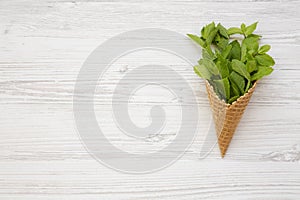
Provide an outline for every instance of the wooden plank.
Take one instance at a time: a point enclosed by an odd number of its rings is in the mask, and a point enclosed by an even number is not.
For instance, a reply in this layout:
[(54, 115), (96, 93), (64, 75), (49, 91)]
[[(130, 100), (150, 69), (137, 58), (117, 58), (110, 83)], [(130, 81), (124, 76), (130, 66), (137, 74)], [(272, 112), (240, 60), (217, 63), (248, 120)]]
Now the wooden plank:
[[(299, 166), (300, 154), (300, 103), (299, 58), (300, 34), (299, 1), (255, 1), (251, 0), (235, 1), (230, 0), (208, 1), (182, 0), (166, 1), (88, 1), (20, 1), (0, 1), (0, 134), (0, 199), (170, 199), (298, 199), (300, 192), (300, 170)], [(140, 142), (138, 148), (134, 146), (136, 141), (131, 138), (120, 138), (119, 133), (115, 131), (113, 121), (106, 118), (111, 115), (110, 103), (111, 94), (125, 67), (131, 68), (148, 63), (158, 63), (170, 66), (181, 74), (190, 82), (196, 93), (199, 107), (202, 112), (199, 132), (193, 143), (182, 158), (168, 168), (155, 173), (139, 175), (133, 175), (117, 172), (98, 163), (84, 148), (77, 134), (73, 115), (72, 104), (74, 85), (81, 66), (90, 53), (104, 41), (122, 32), (145, 27), (157, 27), (176, 31), (182, 34), (199, 32), (200, 27), (213, 20), (219, 21), (229, 26), (259, 21), (258, 32), (265, 36), (261, 42), (272, 44), (271, 54), (275, 57), (276, 64), (274, 73), (260, 82), (235, 135), (225, 160), (220, 159), (217, 147), (204, 159), (200, 157), (201, 149), (205, 140), (212, 146), (216, 139), (213, 134), (206, 138), (208, 125), (210, 121), (210, 112), (203, 82), (194, 74), (189, 65), (172, 56), (157, 52), (138, 52), (118, 60), (108, 74), (109, 79), (100, 86), (105, 87), (105, 93), (97, 93), (95, 99), (95, 107), (98, 120), (113, 144), (125, 150), (134, 150), (140, 153), (146, 153), (150, 143), (158, 150), (169, 138), (162, 138), (154, 143), (147, 140)], [(134, 122), (142, 126), (149, 123), (149, 111), (153, 104), (169, 103), (166, 110), (170, 112), (176, 111), (176, 101), (171, 101), (168, 96), (150, 90), (151, 96), (136, 95), (138, 105), (131, 108)], [(112, 159), (121, 159), (116, 152), (106, 152), (106, 156)], [(168, 119), (172, 121), (178, 120), (177, 116), (172, 116)], [(170, 125), (170, 130), (177, 128), (175, 123)], [(178, 87), (182, 82), (174, 80)]]

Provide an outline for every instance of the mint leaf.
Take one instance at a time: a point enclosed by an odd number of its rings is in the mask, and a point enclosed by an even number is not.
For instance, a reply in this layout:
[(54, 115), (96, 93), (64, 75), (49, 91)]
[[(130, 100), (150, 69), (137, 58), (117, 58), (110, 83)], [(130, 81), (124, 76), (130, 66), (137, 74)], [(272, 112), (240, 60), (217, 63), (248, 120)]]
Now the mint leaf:
[(251, 50), (247, 52), (246, 55), (246, 59), (247, 61), (251, 60), (255, 60), (254, 55), (256, 55), (256, 52), (253, 50)]
[(258, 66), (258, 71), (254, 74), (252, 75), (251, 80), (251, 81), (255, 81), (261, 79), (263, 77), (268, 75), (272, 73), (273, 69), (273, 68), (265, 66)]
[(241, 56), (240, 60), (243, 62), (247, 61), (246, 60), (247, 50), (247, 46), (244, 44), (242, 44), (241, 49)]
[(228, 60), (218, 60), (216, 64), (217, 67), (220, 75), (221, 75), (221, 78), (225, 78), (229, 76), (229, 70), (227, 66), (228, 63), (225, 62)]
[(228, 45), (221, 53), (221, 55), (224, 56), (222, 57), (226, 59), (230, 53), (232, 48), (232, 45)]
[(246, 68), (246, 67), (244, 63), (238, 60), (234, 59), (233, 61), (232, 59), (232, 69), (242, 76), (246, 78), (248, 80), (250, 80), (250, 75)]
[(238, 94), (237, 96), (231, 97), (228, 101), (229, 104), (233, 103), (235, 101), (239, 98)]
[(229, 57), (232, 61), (232, 59), (236, 59), (240, 60), (241, 58), (241, 48), (239, 42), (236, 40), (234, 40), (234, 41), (230, 43), (232, 47), (230, 52)]
[(202, 47), (205, 48), (205, 41), (203, 40), (199, 37), (195, 35), (191, 34), (187, 34), (187, 36), (191, 38), (191, 39)]
[(247, 50), (254, 50), (254, 52), (257, 52), (258, 50), (259, 45), (258, 42), (258, 38), (252, 37), (248, 37), (250, 38), (245, 38), (242, 43), (242, 45), (246, 46)]
[(206, 39), (211, 35), (211, 33), (215, 28), (215, 23), (213, 22), (209, 24), (204, 27), (201, 31), (202, 36), (205, 40)]
[(236, 27), (231, 27), (233, 28), (229, 28), (227, 31), (228, 35), (238, 34), (242, 34), (243, 33), (240, 28)]
[(263, 54), (269, 51), (271, 47), (270, 45), (264, 45), (260, 47), (258, 51), (258, 54)]
[(204, 79), (208, 80), (210, 79), (212, 75), (208, 69), (203, 65), (198, 65), (194, 66), (194, 72), (199, 76)]
[(213, 60), (216, 58), (216, 54), (215, 56), (212, 52), (210, 54), (207, 49), (202, 49), (202, 57), (205, 59)]
[(250, 80), (247, 80), (247, 84), (245, 89), (245, 93), (248, 92), (249, 89), (251, 85), (252, 85)]
[(262, 65), (263, 66), (272, 66), (276, 63), (275, 62), (272, 57), (267, 54), (263, 54), (261, 55), (257, 55), (255, 58), (258, 64)]
[(206, 40), (206, 44), (209, 45), (211, 44), (215, 37), (218, 31), (218, 29), (214, 28), (213, 28), (211, 32), (209, 34)]
[(225, 79), (218, 80), (214, 80), (214, 82), (220, 94), (223, 98), (227, 100), (228, 99), (230, 98), (230, 84), (228, 78), (223, 78)]
[[(264, 45), (259, 48), (259, 41), (261, 36), (254, 33), (258, 23), (256, 22), (248, 26), (241, 24), (240, 28), (236, 27), (226, 28), (219, 23), (217, 26), (213, 22), (201, 28), (201, 36), (190, 34), (187, 35), (203, 48), (202, 55), (203, 58), (198, 61), (199, 65), (195, 66), (194, 69), (195, 73), (209, 82), (220, 99), (224, 99), (227, 103), (231, 103), (237, 100), (242, 95), (246, 93), (250, 87), (252, 87), (254, 81), (256, 81), (269, 74), (274, 70), (270, 67), (276, 64), (272, 57), (265, 53), (270, 50), (270, 45)], [(230, 36), (236, 34), (241, 34), (244, 38), (235, 38)]]
[(246, 31), (246, 26), (243, 22), (241, 25), (241, 30), (244, 35)]
[(258, 38), (252, 37), (248, 38), (245, 38), (242, 43), (241, 48), (241, 61), (244, 62), (246, 61), (247, 51), (253, 51), (249, 53), (251, 54), (257, 52), (259, 46), (258, 42)]
[(226, 48), (228, 44), (229, 40), (224, 38), (220, 38), (220, 40), (217, 44), (218, 47), (222, 50)]
[(225, 27), (224, 27), (219, 23), (217, 26), (218, 29), (220, 34), (227, 39), (229, 38), (229, 36)]
[(247, 36), (253, 33), (257, 26), (258, 22), (256, 22), (252, 24), (247, 27), (246, 27), (244, 32), (246, 36)]
[[(230, 74), (229, 79), (231, 87), (231, 97), (236, 96), (241, 96), (239, 95), (243, 93), (241, 92), (240, 91), (239, 87), (241, 87), (242, 92), (243, 90), (245, 85), (245, 81), (244, 78), (239, 75), (235, 72), (234, 71)], [(239, 85), (239, 86), (236, 84), (237, 82)]]
[(210, 73), (214, 75), (218, 75), (219, 73), (219, 71), (217, 67), (213, 61), (208, 59), (200, 59), (202, 60), (198, 60), (200, 61), (198, 62), (200, 66), (203, 66), (208, 69)]
[(244, 94), (245, 83), (245, 79), (237, 73), (233, 71), (233, 73), (232, 71), (229, 77), (230, 82), (234, 84), (231, 84), (236, 86), (236, 88), (233, 87), (233, 89), (237, 90), (235, 89), (238, 88), (240, 92), (238, 93), (243, 94)]
[(249, 73), (251, 73), (257, 70), (258, 69), (256, 63), (256, 61), (254, 60), (248, 60), (246, 64), (246, 68)]
[(206, 27), (205, 25), (201, 30), (201, 37), (204, 39), (206, 39), (206, 37), (204, 37), (206, 33), (206, 29), (205, 31)]
[(239, 96), (241, 93), (239, 87), (235, 84), (236, 83), (232, 81), (231, 78), (232, 77), (229, 77), (231, 88), (231, 94), (232, 98), (234, 96)]
[(263, 36), (255, 34), (251, 34), (247, 36), (247, 38), (251, 37), (259, 39)]

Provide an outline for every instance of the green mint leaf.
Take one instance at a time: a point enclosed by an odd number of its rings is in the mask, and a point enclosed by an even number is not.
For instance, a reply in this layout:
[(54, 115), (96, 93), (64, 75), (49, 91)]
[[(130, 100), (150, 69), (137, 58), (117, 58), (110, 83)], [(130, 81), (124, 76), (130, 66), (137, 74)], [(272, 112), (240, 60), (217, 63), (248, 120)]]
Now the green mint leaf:
[(206, 27), (205, 25), (201, 30), (201, 37), (205, 39), (207, 38), (205, 37), (204, 37), (206, 33), (206, 29), (205, 31)]
[(209, 36), (210, 36), (212, 31), (215, 29), (215, 23), (213, 22), (209, 24), (204, 27), (201, 31), (202, 37), (207, 40)]
[(240, 28), (236, 27), (231, 27), (233, 28), (229, 28), (227, 31), (228, 35), (241, 34), (243, 33)]
[(233, 103), (235, 101), (239, 98), (239, 95), (238, 95), (231, 97), (228, 101), (229, 104)]
[(246, 45), (243, 45), (242, 43), (241, 50), (241, 61), (244, 62), (246, 61), (247, 49)]
[(246, 46), (247, 50), (253, 50), (255, 52), (259, 51), (258, 50), (259, 45), (258, 40), (258, 38), (252, 37), (248, 38), (245, 38), (242, 43), (242, 45)]
[(258, 69), (256, 63), (256, 61), (254, 60), (248, 60), (246, 64), (246, 68), (249, 73), (251, 73), (257, 70)]
[(273, 69), (272, 67), (262, 66), (258, 66), (258, 69), (256, 73), (251, 76), (251, 81), (255, 81), (261, 79), (263, 77), (268, 75), (272, 73)]
[(187, 36), (191, 38), (191, 39), (202, 47), (205, 48), (205, 41), (199, 37), (195, 35), (191, 34), (187, 34)]
[(240, 89), (238, 87), (234, 82), (229, 79), (230, 80), (231, 90), (231, 97), (235, 96), (239, 96), (241, 93), (240, 94)]
[(247, 36), (253, 33), (255, 30), (257, 26), (258, 22), (256, 22), (252, 24), (247, 27), (246, 27), (244, 32), (246, 36)]
[[(232, 75), (232, 73), (229, 77), (229, 79), (231, 87), (230, 90), (231, 88), (231, 97), (236, 96), (241, 96), (239, 95), (243, 93), (241, 93), (239, 88), (233, 80), (232, 80), (235, 75)], [(237, 79), (242, 78), (239, 80), (244, 81), (244, 78), (239, 75), (235, 72), (231, 72), (234, 73), (238, 76), (240, 77)]]
[(217, 44), (218, 47), (222, 50), (223, 50), (227, 47), (229, 40), (225, 38), (220, 38), (220, 40)]
[(226, 100), (228, 100), (230, 97), (230, 84), (228, 78), (223, 78), (225, 79), (217, 80), (212, 81), (214, 82), (216, 87), (217, 87), (217, 89), (222, 97)]
[(212, 60), (215, 58), (216, 58), (216, 56), (213, 52), (210, 46), (207, 46), (205, 49), (210, 55), (213, 59)]
[(206, 44), (209, 45), (212, 43), (218, 31), (218, 30), (219, 29), (216, 28), (212, 29), (212, 30), (209, 34), (206, 40)]
[(232, 46), (229, 56), (228, 56), (231, 60), (234, 59), (240, 60), (241, 58), (241, 48), (239, 42), (236, 40), (235, 40), (229, 44)]
[(255, 34), (251, 34), (247, 36), (248, 38), (251, 37), (259, 39), (263, 36)]
[(208, 80), (210, 79), (212, 75), (208, 69), (203, 65), (198, 65), (194, 66), (194, 72), (200, 77), (204, 79)]
[(213, 52), (209, 53), (206, 47), (205, 50), (203, 47), (202, 52), (202, 58), (212, 60), (213, 60), (217, 57), (212, 53)]
[(259, 45), (258, 42), (258, 38), (252, 37), (248, 38), (245, 38), (242, 43), (241, 48), (241, 59), (239, 59), (243, 62), (245, 62), (246, 61), (247, 51), (250, 51), (250, 54), (256, 53), (258, 50)]
[(206, 49), (202, 49), (202, 58), (207, 59), (211, 59), (212, 57), (208, 52)]
[(250, 87), (251, 86), (252, 86), (250, 79), (249, 81), (248, 79), (247, 84), (245, 89), (245, 93), (248, 92), (248, 91)]
[(230, 85), (232, 85), (234, 90), (237, 90), (237, 87), (240, 92), (235, 91), (236, 96), (238, 94), (236, 93), (243, 94), (244, 94), (245, 84), (245, 79), (237, 73), (233, 71), (233, 73), (232, 71), (229, 77), (230, 82), (233, 83)]
[(229, 36), (227, 32), (226, 28), (219, 23), (217, 26), (218, 29), (220, 34), (221, 35), (227, 39), (229, 39)]
[(221, 53), (221, 55), (224, 56), (222, 57), (226, 59), (230, 53), (232, 48), (232, 45), (230, 45), (226, 46), (226, 47)]
[(244, 77), (248, 80), (250, 80), (250, 75), (246, 68), (246, 67), (244, 63), (238, 60), (234, 59), (233, 61), (232, 59), (232, 69), (239, 74)]
[(249, 50), (247, 53), (246, 58), (246, 60), (255, 60), (254, 55), (255, 57), (257, 53), (253, 50)]
[(225, 60), (221, 60), (221, 59), (217, 61), (216, 65), (218, 69), (219, 73), (221, 76), (221, 78), (225, 78), (229, 76), (229, 70), (227, 66), (229, 64), (227, 63), (228, 61), (224, 59)]
[(263, 54), (269, 51), (271, 47), (270, 45), (264, 45), (260, 47), (258, 51), (258, 54)]
[(219, 71), (215, 63), (211, 60), (203, 58), (204, 59), (199, 60), (198, 62), (201, 67), (202, 65), (207, 68), (210, 72), (211, 74), (215, 75), (219, 75)]
[[(191, 34), (187, 34), (191, 39), (202, 47), (202, 59), (198, 60), (199, 65), (195, 66), (194, 69), (195, 73), (210, 82), (219, 98), (224, 100), (228, 103), (231, 103), (235, 101), (242, 95), (246, 93), (253, 85), (253, 81), (259, 80), (263, 77), (272, 73), (273, 69), (272, 67), (275, 63), (272, 57), (265, 53), (270, 50), (270, 45), (264, 45), (259, 48), (259, 41), (261, 36), (253, 33), (257, 26), (257, 22), (247, 26), (243, 23), (240, 28), (234, 27), (227, 29), (219, 23), (216, 27), (214, 21), (201, 29), (201, 37)], [(242, 34), (244, 39), (230, 37), (235, 34)]]
[(214, 40), (213, 38), (213, 42), (218, 43), (221, 39), (221, 35), (220, 34), (216, 34)]
[(276, 63), (275, 62), (272, 57), (267, 54), (261, 54), (263, 55), (259, 55), (255, 56), (255, 58), (258, 64), (262, 65), (263, 66), (272, 66)]
[(241, 25), (241, 30), (243, 34), (245, 34), (246, 28), (246, 26), (243, 22)]

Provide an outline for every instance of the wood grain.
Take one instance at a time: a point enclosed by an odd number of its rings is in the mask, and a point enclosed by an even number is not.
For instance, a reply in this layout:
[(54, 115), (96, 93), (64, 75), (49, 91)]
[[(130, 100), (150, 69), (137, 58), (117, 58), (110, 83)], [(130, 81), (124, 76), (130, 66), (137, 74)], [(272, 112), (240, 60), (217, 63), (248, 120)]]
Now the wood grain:
[[(300, 72), (299, 68), (300, 32), (299, 1), (255, 1), (251, 0), (235, 1), (230, 0), (208, 1), (183, 0), (166, 1), (125, 1), (27, 1), (0, 1), (0, 185), (0, 199), (157, 199), (299, 199), (300, 192), (300, 146)], [(73, 91), (76, 78), (81, 66), (89, 54), (99, 45), (106, 40), (125, 31), (148, 27), (164, 28), (182, 33), (198, 33), (201, 26), (213, 20), (222, 22), (225, 26), (236, 26), (242, 22), (249, 23), (259, 20), (258, 32), (264, 36), (262, 43), (272, 44), (271, 55), (277, 60), (274, 73), (260, 82), (256, 90), (234, 137), (226, 157), (222, 160), (216, 147), (205, 159), (200, 158), (200, 151), (205, 138), (204, 134), (200, 133), (182, 158), (170, 167), (155, 173), (140, 175), (123, 174), (107, 168), (96, 161), (86, 151), (77, 136), (72, 107)], [(187, 78), (195, 88), (199, 104), (209, 116), (209, 109), (204, 84), (189, 68), (180, 68), (182, 63), (172, 62), (172, 58), (167, 57), (149, 53), (146, 57), (134, 56), (128, 65), (128, 60), (120, 60), (112, 71), (112, 81), (107, 81), (103, 86), (111, 93), (120, 71), (125, 66), (136, 66), (150, 62), (164, 62), (171, 65)], [(104, 120), (103, 125), (110, 139), (126, 149), (131, 149), (132, 139), (120, 140), (119, 135), (110, 129), (111, 123)], [(95, 101), (96, 108), (109, 113), (110, 96), (98, 94)], [(152, 106), (152, 101), (143, 99), (139, 102), (143, 109), (147, 109)], [(134, 112), (136, 118), (147, 119), (147, 113)], [(106, 152), (107, 156), (114, 159), (115, 152)], [(216, 138), (212, 136), (207, 139), (212, 145)], [(205, 117), (202, 125), (207, 125), (209, 117)], [(143, 142), (138, 153), (145, 153), (143, 146)], [(98, 118), (103, 119), (105, 114), (98, 113)]]

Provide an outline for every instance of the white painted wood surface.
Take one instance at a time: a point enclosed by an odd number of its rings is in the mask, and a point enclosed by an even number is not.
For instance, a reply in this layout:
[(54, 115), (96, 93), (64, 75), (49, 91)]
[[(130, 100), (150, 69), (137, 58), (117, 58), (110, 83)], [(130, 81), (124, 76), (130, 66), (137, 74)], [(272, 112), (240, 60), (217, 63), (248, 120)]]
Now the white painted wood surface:
[[(300, 193), (300, 69), (300, 26), (299, 1), (228, 1), (224, 0), (216, 1), (124, 1), (36, 1), (15, 1), (0, 1), (0, 194), (0, 199), (196, 199), (299, 199)], [(155, 173), (143, 175), (123, 174), (107, 168), (95, 161), (84, 149), (76, 133), (72, 110), (72, 96), (75, 79), (82, 64), (90, 53), (100, 44), (111, 37), (128, 30), (148, 27), (165, 28), (184, 34), (198, 32), (200, 27), (213, 20), (220, 21), (227, 27), (259, 20), (258, 32), (264, 35), (263, 43), (268, 43), (272, 45), (271, 53), (277, 62), (273, 74), (261, 81), (238, 128), (225, 159), (221, 160), (217, 148), (205, 159), (200, 159), (199, 155), (203, 138), (199, 137), (182, 158), (170, 167)], [(199, 86), (198, 99), (205, 99), (204, 86), (202, 81), (193, 75), (193, 71), (183, 71)], [(102, 107), (108, 100), (99, 96), (96, 102)], [(143, 64), (143, 58), (133, 64)], [(118, 144), (118, 139), (111, 131), (112, 136)], [(164, 56), (154, 58), (159, 61)]]

